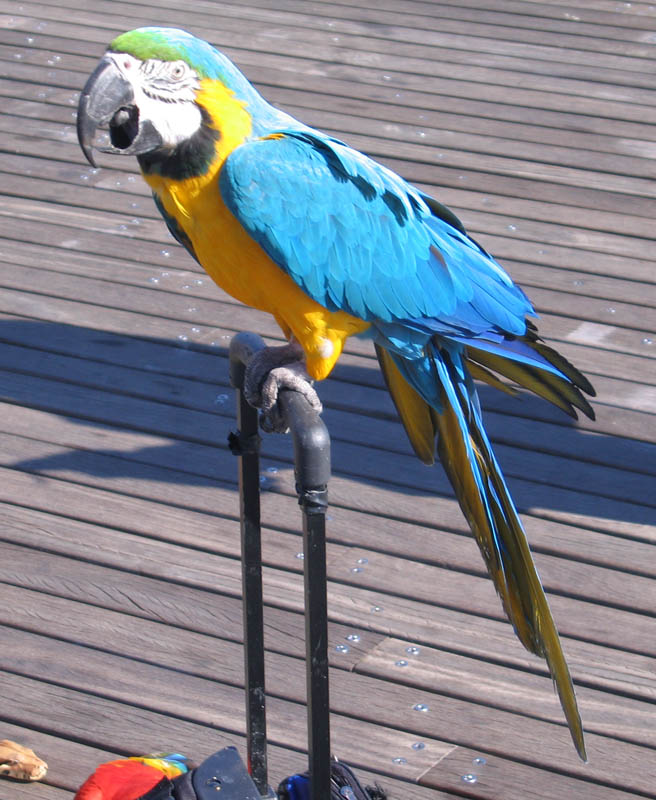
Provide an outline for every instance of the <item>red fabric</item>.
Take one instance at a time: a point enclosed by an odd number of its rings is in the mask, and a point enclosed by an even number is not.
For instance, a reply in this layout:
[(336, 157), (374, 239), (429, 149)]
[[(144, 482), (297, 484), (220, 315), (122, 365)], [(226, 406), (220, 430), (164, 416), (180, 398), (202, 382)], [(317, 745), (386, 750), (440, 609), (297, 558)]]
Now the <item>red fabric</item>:
[(160, 770), (140, 762), (125, 760), (117, 760), (100, 765), (84, 783), (76, 794), (74, 800), (136, 800), (151, 789), (163, 778), (163, 774)]

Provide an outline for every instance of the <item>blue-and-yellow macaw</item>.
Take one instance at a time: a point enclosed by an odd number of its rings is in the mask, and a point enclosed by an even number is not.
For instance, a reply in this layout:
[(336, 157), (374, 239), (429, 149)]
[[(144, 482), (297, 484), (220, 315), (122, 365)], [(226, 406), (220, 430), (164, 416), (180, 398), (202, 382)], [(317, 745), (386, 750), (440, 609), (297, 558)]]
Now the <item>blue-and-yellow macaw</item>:
[(340, 141), (303, 124), (267, 103), (229, 60), (209, 44), (181, 30), (151, 27), (120, 34), (111, 44), (80, 95), (77, 136), (91, 164), (94, 135), (100, 126), (109, 125), (111, 144), (105, 151), (135, 155), (171, 232), (225, 291), (246, 304), (273, 314), (290, 344), (270, 349), (246, 371), (248, 395), (266, 411), (275, 427), (276, 392), (281, 384), (301, 389), (318, 408), (318, 397), (305, 378), (320, 380), (329, 375), (349, 335), (371, 337), (389, 390), (417, 456), (430, 465), (437, 451), (478, 543), (505, 610), (525, 648), (547, 659), (577, 751), (585, 759), (583, 735), (573, 687), (556, 630), (520, 521), (483, 426), (474, 378), (512, 392), (504, 378), (537, 393), (576, 418), (576, 408), (592, 418), (594, 413), (582, 393), (594, 394), (590, 384), (571, 364), (537, 337), (532, 304), (496, 261), (468, 236), (454, 213), (391, 171)]

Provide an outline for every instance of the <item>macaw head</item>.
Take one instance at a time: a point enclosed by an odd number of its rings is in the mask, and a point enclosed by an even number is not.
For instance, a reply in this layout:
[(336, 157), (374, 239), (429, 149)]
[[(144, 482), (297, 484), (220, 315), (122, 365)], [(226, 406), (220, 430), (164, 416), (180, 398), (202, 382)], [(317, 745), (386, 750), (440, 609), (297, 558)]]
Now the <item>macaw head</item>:
[[(228, 59), (208, 43), (182, 30), (165, 28), (147, 27), (127, 32), (114, 39), (81, 93), (77, 118), (78, 139), (88, 161), (95, 166), (92, 150), (98, 128), (109, 127), (110, 146), (98, 148), (105, 152), (137, 155), (143, 168), (172, 158), (181, 148), (187, 150), (197, 162), (203, 151), (208, 158), (214, 155), (214, 143), (223, 135), (222, 126), (227, 121), (216, 117), (238, 117), (248, 105), (262, 100), (247, 80)], [(212, 103), (203, 98), (209, 94), (213, 97)]]

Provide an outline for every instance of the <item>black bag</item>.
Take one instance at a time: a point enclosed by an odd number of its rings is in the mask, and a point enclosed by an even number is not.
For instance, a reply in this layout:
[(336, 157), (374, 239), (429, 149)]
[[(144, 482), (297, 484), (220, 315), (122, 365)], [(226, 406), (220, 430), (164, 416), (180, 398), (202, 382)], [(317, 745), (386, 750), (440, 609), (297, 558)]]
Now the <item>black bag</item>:
[(217, 800), (220, 791), (221, 800), (263, 800), (234, 746), (229, 746), (217, 752), (189, 771), (172, 779), (164, 777), (153, 788), (137, 800)]
[[(331, 764), (331, 791), (330, 800), (386, 800), (387, 795), (379, 785), (363, 787), (349, 767), (336, 759)], [(309, 774), (306, 772), (288, 777), (280, 783), (277, 793), (279, 800), (309, 800), (310, 784)]]

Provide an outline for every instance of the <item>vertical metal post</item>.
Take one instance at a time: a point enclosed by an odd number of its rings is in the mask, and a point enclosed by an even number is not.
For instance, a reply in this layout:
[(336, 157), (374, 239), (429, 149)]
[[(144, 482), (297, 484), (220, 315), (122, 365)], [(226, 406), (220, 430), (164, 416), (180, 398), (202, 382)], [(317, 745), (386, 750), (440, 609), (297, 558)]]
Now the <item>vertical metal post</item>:
[(325, 506), (320, 510), (308, 504), (303, 506), (303, 534), (305, 561), (305, 615), (307, 703), (309, 766), (311, 785), (311, 800), (322, 800), (330, 795), (330, 776), (331, 758), (327, 634), (326, 560), (325, 537)]
[[(325, 424), (301, 394), (291, 391), (282, 391), (279, 400), (294, 441), (296, 486), (303, 518), (307, 704), (310, 787), (310, 800), (327, 800), (330, 796), (331, 778), (327, 614), (327, 587), (325, 526), (327, 503), (327, 486), (330, 476), (330, 438)], [(242, 543), (242, 558), (248, 751), (249, 770), (258, 789), (264, 797), (267, 792), (266, 738), (264, 675), (263, 610), (260, 530), (258, 413), (247, 404), (242, 393), (244, 366), (253, 354), (265, 345), (256, 334), (240, 333), (232, 341), (230, 347), (230, 365), (231, 383), (237, 390), (239, 433), (231, 435), (230, 446), (239, 457), (239, 476)]]
[(325, 529), (327, 502), (327, 485), (330, 475), (330, 439), (327, 429), (319, 416), (297, 392), (282, 392), (280, 400), (294, 440), (296, 487), (303, 516), (305, 623), (308, 744), (311, 800), (325, 800), (330, 797), (331, 762), (328, 655), (326, 550)]
[[(246, 710), (247, 754), (248, 770), (261, 796), (268, 796), (265, 689), (264, 635), (260, 512), (259, 453), (258, 412), (246, 402), (242, 391), (244, 366), (242, 358), (233, 356), (233, 348), (231, 343), (230, 375), (232, 384), (236, 389), (238, 433), (230, 436), (230, 447), (238, 457), (242, 570), (242, 589)], [(247, 339), (246, 343), (257, 345), (259, 341)]]

